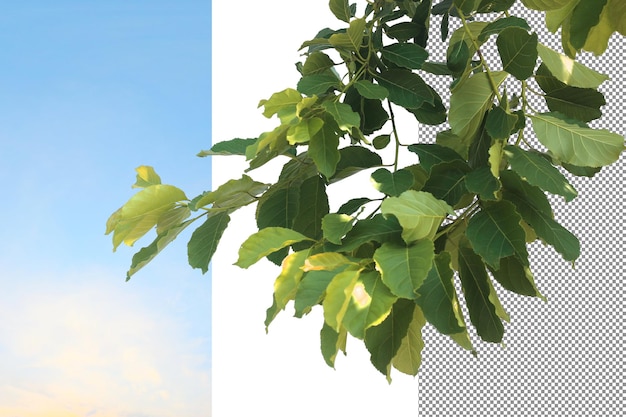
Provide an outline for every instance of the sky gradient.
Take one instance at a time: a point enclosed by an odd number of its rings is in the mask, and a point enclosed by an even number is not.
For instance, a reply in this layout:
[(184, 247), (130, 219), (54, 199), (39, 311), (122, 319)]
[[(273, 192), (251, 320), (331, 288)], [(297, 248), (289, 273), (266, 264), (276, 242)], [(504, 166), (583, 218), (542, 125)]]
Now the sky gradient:
[(206, 1), (57, 1), (7, 2), (0, 17), (0, 46), (3, 58), (0, 74), (0, 178), (3, 190), (0, 268), (0, 416), (45, 416), (135, 417), (146, 416), (205, 416), (210, 414), (211, 366), (211, 296), (210, 277), (186, 266), (186, 235), (127, 283), (123, 281), (133, 253), (150, 242), (142, 239), (132, 248), (121, 247), (113, 254), (110, 236), (104, 236), (106, 218), (134, 193), (135, 166), (153, 165), (165, 183), (176, 184), (192, 196), (211, 187), (211, 162), (194, 155), (211, 144), (211, 3)]

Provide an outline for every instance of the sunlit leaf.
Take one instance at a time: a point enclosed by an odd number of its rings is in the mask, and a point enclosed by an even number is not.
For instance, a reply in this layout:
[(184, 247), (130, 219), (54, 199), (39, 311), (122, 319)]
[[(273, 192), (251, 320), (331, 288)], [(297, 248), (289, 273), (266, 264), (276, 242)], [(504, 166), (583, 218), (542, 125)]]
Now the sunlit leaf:
[(143, 165), (136, 168), (137, 175), (135, 184), (133, 184), (132, 188), (143, 188), (147, 187), (151, 185), (156, 185), (161, 184), (161, 179), (159, 175), (155, 171), (153, 167)]
[(320, 333), (322, 355), (327, 365), (334, 368), (334, 363), (338, 352), (343, 351), (345, 355), (347, 332), (345, 328), (343, 328), (338, 332), (324, 322), (323, 328)]
[(574, 87), (587, 88), (596, 88), (610, 77), (584, 66), (565, 55), (559, 53), (538, 43), (538, 54), (542, 61), (553, 75), (559, 80), (566, 84)]
[(405, 336), (402, 340), (401, 344), (396, 354), (392, 360), (393, 367), (399, 371), (409, 375), (416, 376), (419, 370), (421, 364), (422, 358), (421, 352), (425, 345), (422, 336), (422, 329), (427, 322), (420, 308), (416, 305), (413, 311), (413, 315)]
[(331, 280), (326, 289), (326, 295), (323, 301), (324, 315), (325, 322), (334, 330), (337, 332), (341, 329), (343, 319), (351, 299), (353, 291), (362, 270), (351, 268), (339, 273)]
[(355, 220), (353, 217), (346, 214), (327, 214), (322, 220), (323, 237), (330, 242), (339, 245), (341, 244), (341, 240), (352, 228)]
[(264, 106), (265, 110), (264, 109), (263, 115), (268, 118), (272, 117), (273, 115), (277, 113), (282, 109), (289, 106), (294, 106), (302, 100), (301, 94), (297, 91), (293, 89), (288, 88), (280, 92), (274, 93), (269, 99), (265, 100), (261, 100), (259, 103), (259, 107)]
[(243, 268), (247, 268), (266, 256), (283, 248), (302, 241), (311, 239), (297, 232), (290, 229), (279, 227), (267, 227), (248, 237), (241, 246), (239, 250), (239, 257), (235, 265)]

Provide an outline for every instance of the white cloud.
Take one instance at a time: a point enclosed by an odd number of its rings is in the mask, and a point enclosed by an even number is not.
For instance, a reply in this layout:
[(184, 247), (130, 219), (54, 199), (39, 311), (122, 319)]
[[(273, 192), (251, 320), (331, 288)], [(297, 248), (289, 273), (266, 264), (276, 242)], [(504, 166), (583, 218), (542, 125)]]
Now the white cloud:
[(159, 301), (141, 294), (141, 288), (122, 284), (114, 274), (95, 270), (77, 274), (45, 273), (45, 279), (29, 280), (29, 273), (14, 272), (12, 281), (3, 290), (3, 301), (0, 305), (0, 353), (0, 416), (17, 417), (61, 415), (65, 416), (114, 417), (138, 416), (165, 417), (186, 415), (205, 416), (210, 414), (210, 399), (209, 348), (208, 341), (189, 335), (188, 323), (160, 306)]

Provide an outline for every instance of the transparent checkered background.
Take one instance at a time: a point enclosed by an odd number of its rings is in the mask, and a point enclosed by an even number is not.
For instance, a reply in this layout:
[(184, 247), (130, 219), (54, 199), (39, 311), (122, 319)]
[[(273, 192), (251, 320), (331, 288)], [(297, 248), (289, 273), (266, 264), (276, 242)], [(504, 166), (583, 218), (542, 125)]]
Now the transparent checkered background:
[[(419, 416), (624, 416), (624, 319), (623, 315), (624, 295), (625, 204), (623, 183), (625, 160), (623, 156), (616, 164), (605, 168), (593, 178), (568, 177), (580, 195), (568, 204), (560, 197), (551, 199), (557, 220), (581, 240), (581, 255), (574, 268), (550, 247), (535, 243), (530, 246), (531, 265), (538, 288), (548, 299), (547, 303), (538, 299), (516, 295), (504, 290), (495, 282), (496, 289), (505, 308), (511, 316), (511, 322), (505, 325), (504, 347), (483, 342), (469, 330), (479, 356), (475, 358), (428, 325), (423, 332), (426, 344), (419, 375)], [(579, 59), (585, 64), (611, 77), (600, 87), (608, 104), (602, 108), (604, 116), (590, 125), (625, 135), (624, 98), (625, 67), (623, 55), (626, 44), (622, 37), (614, 36), (609, 45), (610, 52), (601, 57), (585, 54)], [(539, 35), (539, 41), (561, 52), (560, 40), (545, 29), (543, 14), (526, 12), (517, 2), (511, 13), (526, 18)], [(435, 46), (440, 39), (439, 20), (435, 20), (430, 32), (429, 49), (433, 61), (445, 61), (445, 45)], [(445, 98), (448, 85), (433, 78), (427, 81)], [(499, 63), (496, 51), (484, 52), (496, 70)], [(420, 136), (424, 138), (442, 128), (423, 127)], [(534, 108), (546, 108), (537, 101)], [(455, 29), (451, 18), (450, 34)]]

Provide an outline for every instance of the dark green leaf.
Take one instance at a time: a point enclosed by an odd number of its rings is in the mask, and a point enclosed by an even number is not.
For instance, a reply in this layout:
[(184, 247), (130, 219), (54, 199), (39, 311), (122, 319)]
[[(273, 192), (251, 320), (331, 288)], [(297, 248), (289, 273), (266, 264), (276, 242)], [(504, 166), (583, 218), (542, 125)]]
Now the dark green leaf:
[(502, 286), (508, 290), (522, 295), (539, 297), (545, 300), (545, 297), (541, 295), (535, 285), (534, 279), (533, 275), (528, 266), (524, 266), (516, 257), (506, 257), (501, 260), (500, 270), (495, 270), (489, 268), (494, 277)]
[(493, 34), (499, 34), (503, 30), (509, 27), (517, 27), (530, 31), (531, 29), (526, 20), (515, 16), (510, 16), (508, 17), (500, 18), (488, 24), (481, 32), (478, 38), (479, 41), (484, 42)]
[(399, 66), (409, 69), (420, 69), (428, 57), (428, 52), (421, 46), (411, 43), (398, 43), (383, 47), (382, 54), (383, 58)]
[(212, 257), (215, 252), (220, 239), (230, 220), (230, 218), (227, 212), (222, 212), (209, 216), (205, 222), (193, 232), (188, 245), (188, 259), (189, 265), (193, 268), (200, 268), (204, 274), (208, 271), (208, 266)]
[(599, 172), (603, 168), (599, 167), (581, 167), (565, 163), (561, 163), (561, 166), (573, 175), (578, 176), (592, 177)]
[(421, 123), (429, 125), (438, 125), (444, 123), (447, 118), (447, 114), (446, 109), (439, 94), (433, 89), (429, 87), (435, 98), (434, 100), (434, 104), (424, 103), (419, 109), (406, 109), (415, 116), (417, 120)]
[(350, 146), (339, 149), (340, 158), (336, 168), (336, 173), (330, 180), (331, 183), (338, 181), (363, 170), (375, 167), (382, 165), (382, 160), (379, 154), (375, 153), (364, 147), (360, 146)]
[(466, 187), (464, 179), (466, 174), (470, 172), (471, 168), (463, 161), (455, 160), (448, 162), (443, 162), (433, 166), (430, 170), (430, 175), (423, 187), (423, 191), (429, 192), (439, 199), (446, 201), (450, 206), (455, 206), (468, 191)]
[(466, 69), (470, 62), (470, 52), (468, 47), (465, 41), (462, 40), (455, 43), (448, 48), (447, 55), (447, 67), (449, 68), (453, 75), (458, 76), (457, 77), (464, 73)]
[(417, 154), (421, 165), (426, 171), (430, 171), (434, 165), (444, 162), (449, 162), (457, 160), (460, 161), (465, 161), (462, 157), (452, 149), (436, 144), (414, 144), (408, 146), (408, 150)]
[(482, 0), (479, 5), (477, 9), (477, 13), (485, 13), (500, 12), (505, 11), (510, 9), (515, 2), (515, 0)]
[(421, 308), (427, 320), (442, 334), (453, 334), (461, 332), (465, 330), (465, 325), (455, 289), (453, 283), (453, 271), (450, 266), (451, 260), (449, 252), (440, 252), (435, 258), (432, 263), (432, 267), (428, 274), (426, 279), (422, 285), (418, 290), (419, 298), (415, 301)]
[(385, 111), (380, 100), (367, 99), (359, 94), (356, 88), (349, 88), (344, 99), (344, 103), (349, 104), (355, 112), (359, 113), (361, 120), (360, 130), (366, 135), (372, 134), (378, 130), (388, 121), (389, 117), (388, 113)]
[(338, 214), (345, 214), (350, 215), (354, 213), (361, 207), (365, 204), (372, 201), (368, 198), (355, 198), (357, 199), (352, 199), (343, 204), (337, 211)]
[(300, 182), (279, 182), (271, 187), (260, 199), (258, 204), (256, 213), (257, 225), (260, 230), (266, 227), (280, 227), (291, 228), (299, 210), (300, 192)]
[(401, 42), (405, 42), (412, 38), (420, 34), (421, 30), (421, 26), (419, 24), (412, 22), (402, 22), (389, 27), (386, 31), (386, 35)]
[(396, 104), (406, 108), (420, 108), (424, 102), (434, 104), (434, 97), (428, 86), (420, 76), (408, 70), (398, 69), (392, 69), (375, 76), (379, 83), (389, 91), (389, 100)]
[(537, 49), (538, 41), (538, 37), (536, 33), (530, 34), (524, 29), (513, 26), (505, 29), (500, 32), (497, 39), (497, 45), (504, 71), (508, 72), (520, 80), (524, 80), (530, 77), (533, 73), (536, 63), (538, 55)]
[(570, 18), (569, 37), (569, 41), (575, 49), (582, 49), (592, 28), (598, 24), (602, 10), (606, 4), (607, 0), (580, 0), (577, 5), (573, 10)]
[(485, 341), (497, 343), (501, 342), (504, 332), (504, 328), (500, 319), (496, 313), (496, 308), (489, 298), (490, 294), (491, 288), (485, 266), (480, 257), (475, 254), (471, 248), (462, 246), (459, 251), (459, 274), (462, 284), (467, 307), (469, 312), (471, 322), (475, 327), (478, 335)]
[(507, 201), (500, 201), (493, 203), (487, 204), (469, 220), (466, 234), (475, 252), (479, 255), (491, 266), (495, 269), (499, 268), (501, 258), (516, 255), (524, 265), (528, 265), (528, 254), (526, 248), (525, 233), (520, 224), (521, 217), (516, 211), (514, 205)]
[(569, 202), (576, 197), (578, 193), (561, 173), (546, 159), (540, 154), (529, 151), (525, 151), (516, 146), (505, 146), (505, 150), (512, 169), (531, 184), (537, 186), (545, 191), (565, 197), (565, 200)]
[(382, 323), (367, 330), (365, 337), (365, 344), (367, 349), (370, 353), (370, 358), (374, 367), (389, 378), (391, 363), (407, 333), (416, 305), (413, 301), (404, 299), (399, 299), (393, 306), (390, 313)]
[(482, 129), (481, 133), (471, 144), (468, 153), (468, 162), (470, 167), (474, 169), (480, 167), (489, 166), (489, 150), (492, 144), (492, 139), (487, 132), (486, 129)]
[(525, 222), (527, 222), (541, 239), (554, 247), (556, 251), (562, 254), (565, 260), (574, 261), (580, 254), (580, 244), (577, 238), (554, 220), (551, 207), (544, 193), (537, 187), (531, 185), (524, 181), (516, 174), (512, 171), (502, 171), (501, 180), (503, 184), (503, 197), (513, 203)]
[(383, 149), (390, 143), (391, 137), (388, 133), (384, 135), (380, 135), (376, 137), (372, 140), (372, 144), (374, 148), (378, 150)]
[(546, 94), (545, 99), (549, 109), (553, 111), (562, 113), (569, 117), (585, 122), (600, 118), (602, 113), (600, 107), (606, 104), (603, 94), (594, 89), (586, 88), (571, 87), (553, 77), (547, 68), (542, 64), (537, 71), (535, 78), (539, 85)]
[(491, 109), (487, 114), (485, 128), (492, 139), (508, 139), (514, 130), (518, 120), (517, 116), (506, 111), (501, 107), (498, 106)]
[(471, 192), (480, 195), (481, 200), (496, 200), (498, 197), (496, 193), (500, 190), (501, 185), (498, 179), (493, 176), (489, 167), (483, 166), (474, 170), (465, 176), (465, 182), (467, 190)]
[(475, 11), (478, 5), (479, 0), (454, 0), (453, 2), (457, 9), (461, 12), (466, 16), (470, 15), (473, 11)]
[(385, 168), (380, 168), (371, 174), (371, 178), (374, 185), (374, 188), (383, 193), (390, 196), (398, 196), (403, 192), (409, 189), (413, 184), (414, 179), (412, 173), (406, 170), (399, 170), (393, 173)]
[(386, 218), (379, 214), (370, 219), (359, 220), (343, 240), (343, 246), (328, 245), (333, 250), (339, 250), (346, 252), (355, 250), (363, 244), (373, 241), (378, 243), (393, 242), (399, 243), (402, 242), (401, 236), (402, 228), (394, 216)]
[[(329, 206), (325, 183), (320, 176), (314, 176), (304, 181), (301, 186), (299, 195), (300, 199), (298, 212), (294, 219), (293, 225), (293, 229), (307, 236), (316, 240), (322, 238), (322, 218), (329, 213)], [(294, 247), (295, 251), (303, 248)]]
[(422, 70), (431, 74), (436, 75), (452, 75), (452, 73), (445, 63), (429, 62), (425, 62), (422, 66)]
[(334, 73), (330, 71), (324, 72), (305, 76), (301, 78), (297, 85), (298, 91), (308, 96), (321, 95), (332, 89), (339, 89), (341, 84), (340, 81)]

